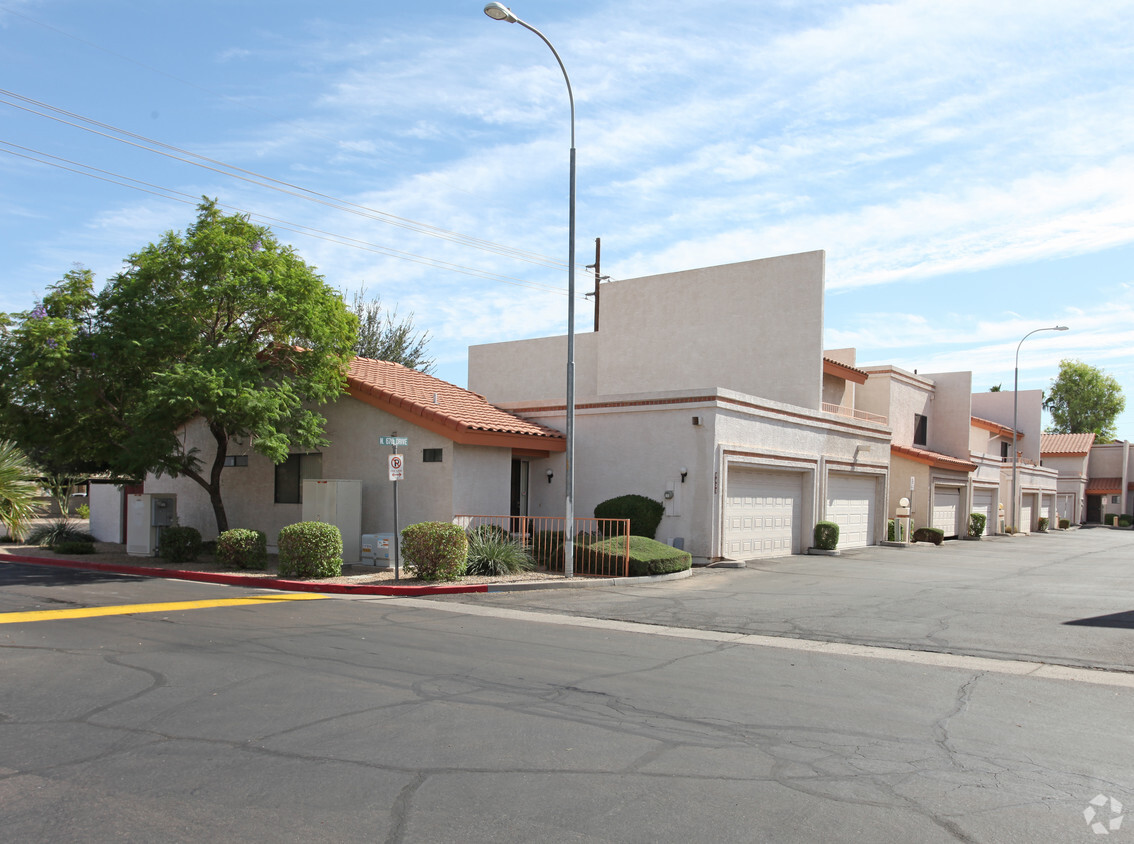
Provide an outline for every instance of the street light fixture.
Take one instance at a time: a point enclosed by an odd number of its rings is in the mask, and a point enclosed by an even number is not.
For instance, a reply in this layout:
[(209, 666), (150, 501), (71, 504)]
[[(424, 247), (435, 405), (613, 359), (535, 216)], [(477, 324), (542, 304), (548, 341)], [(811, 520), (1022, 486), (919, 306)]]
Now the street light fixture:
[(568, 318), (566, 404), (566, 445), (565, 510), (564, 573), (566, 577), (573, 577), (574, 507), (573, 499), (574, 487), (575, 373), (575, 351), (574, 334), (575, 312), (575, 225), (576, 179), (575, 115), (572, 87), (566, 69), (555, 47), (539, 30), (520, 19), (508, 8), (498, 2), (490, 2), (484, 8), (485, 14), (495, 20), (517, 23), (535, 34), (549, 47), (561, 69), (566, 83), (570, 107), (570, 133), (571, 139), (569, 177), (569, 247), (568, 270)]
[(1012, 452), (1013, 459), (1012, 474), (1012, 514), (1013, 528), (1019, 532), (1019, 501), (1017, 496), (1018, 474), (1017, 432), (1018, 422), (1018, 380), (1019, 356), (1020, 348), (1026, 339), (1033, 334), (1043, 331), (1066, 331), (1069, 327), (1061, 325), (1036, 329), (1023, 336), (1017, 347), (1015, 361), (1013, 401)]

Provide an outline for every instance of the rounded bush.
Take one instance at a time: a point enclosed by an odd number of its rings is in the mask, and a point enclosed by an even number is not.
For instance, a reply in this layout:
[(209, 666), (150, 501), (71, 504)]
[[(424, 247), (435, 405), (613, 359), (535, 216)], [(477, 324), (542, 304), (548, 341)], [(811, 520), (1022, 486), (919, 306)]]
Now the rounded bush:
[(1107, 525), (1113, 526), (1117, 524), (1118, 514), (1114, 513), (1107, 513), (1104, 517), (1104, 523)]
[(401, 533), (402, 541), (401, 552), (408, 569), (425, 581), (455, 581), (465, 573), (468, 550), (468, 541), (465, 531), (457, 525), (440, 522), (423, 522), (406, 527)]
[(195, 527), (172, 525), (162, 529), (160, 536), (159, 556), (171, 562), (178, 563), (190, 562), (195, 560), (200, 552), (202, 543), (200, 532)]
[(820, 550), (835, 550), (838, 544), (839, 532), (839, 525), (830, 521), (820, 521), (816, 523), (813, 534), (814, 542), (814, 546)]
[(1047, 517), (1039, 517), (1038, 521), (1037, 526), (1039, 532), (1046, 532), (1048, 527), (1049, 521)]
[(280, 576), (334, 577), (341, 575), (343, 543), (340, 531), (336, 526), (321, 522), (307, 521), (286, 526), (278, 533), (279, 561), (278, 568)]
[(914, 530), (913, 537), (913, 542), (930, 542), (938, 546), (942, 544), (944, 539), (944, 531), (940, 529), (931, 527), (921, 527)]
[(981, 537), (986, 527), (987, 519), (986, 514), (974, 512), (970, 514), (968, 530), (969, 530), (969, 536), (976, 537)]
[(1132, 523), (1132, 517), (1128, 514), (1123, 514), (1119, 516), (1117, 523), (1119, 527), (1131, 527)]
[(221, 534), (216, 541), (215, 555), (217, 562), (223, 566), (244, 569), (265, 569), (267, 562), (267, 550), (266, 535), (261, 531), (245, 529), (231, 529)]
[(653, 539), (665, 511), (663, 503), (641, 495), (631, 494), (612, 498), (602, 502), (594, 508), (595, 518), (630, 519), (630, 534)]
[(894, 519), (889, 519), (887, 522), (887, 541), (891, 542), (896, 541), (896, 523)]
[(1060, 529), (1068, 529), (1070, 526), (1070, 519), (1060, 518), (1059, 521), (1059, 525)]

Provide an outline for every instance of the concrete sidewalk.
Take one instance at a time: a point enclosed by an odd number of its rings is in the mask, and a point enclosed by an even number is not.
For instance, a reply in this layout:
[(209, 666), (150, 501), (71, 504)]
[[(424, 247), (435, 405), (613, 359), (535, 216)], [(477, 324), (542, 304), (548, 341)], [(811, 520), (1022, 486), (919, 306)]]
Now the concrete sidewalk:
[(630, 589), (617, 584), (610, 589), (567, 592), (438, 597), (446, 601), (472, 600), (486, 605), (695, 629), (768, 635), (1128, 671), (1134, 671), (1134, 531), (1101, 528), (907, 548), (873, 547), (834, 557), (797, 556), (750, 562), (746, 569), (698, 569), (689, 580)]

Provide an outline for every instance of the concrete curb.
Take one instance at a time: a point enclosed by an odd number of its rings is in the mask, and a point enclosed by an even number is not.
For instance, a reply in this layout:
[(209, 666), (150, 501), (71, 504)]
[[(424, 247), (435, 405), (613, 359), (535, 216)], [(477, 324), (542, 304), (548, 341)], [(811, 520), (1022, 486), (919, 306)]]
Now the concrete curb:
[(522, 591), (545, 589), (580, 588), (635, 585), (681, 579), (693, 575), (691, 570), (661, 575), (620, 578), (580, 578), (564, 581), (481, 584), (387, 585), (335, 584), (220, 573), (163, 569), (140, 566), (4, 554), (0, 560), (36, 565), (148, 577), (154, 577), (286, 591), (352, 595), (411, 596)]

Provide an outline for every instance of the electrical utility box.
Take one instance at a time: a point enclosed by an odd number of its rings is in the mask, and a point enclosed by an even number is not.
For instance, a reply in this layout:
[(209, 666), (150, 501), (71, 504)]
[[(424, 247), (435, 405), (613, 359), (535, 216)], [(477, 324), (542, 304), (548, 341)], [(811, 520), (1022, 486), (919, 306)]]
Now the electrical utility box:
[(161, 534), (163, 529), (176, 523), (176, 494), (145, 493), (129, 495), (127, 505), (127, 553), (136, 556), (155, 556), (160, 548)]
[(343, 536), (343, 564), (358, 564), (360, 560), (361, 514), (361, 480), (326, 480), (304, 479), (302, 483), (302, 520), (307, 521), (317, 521), (335, 525)]
[(394, 533), (381, 533), (379, 534), (362, 534), (360, 556), (362, 565), (372, 565), (378, 568), (393, 569)]

